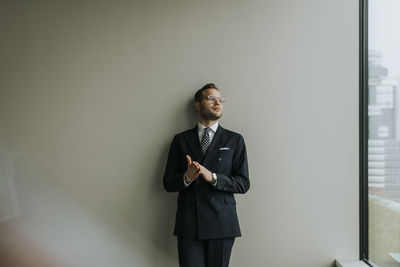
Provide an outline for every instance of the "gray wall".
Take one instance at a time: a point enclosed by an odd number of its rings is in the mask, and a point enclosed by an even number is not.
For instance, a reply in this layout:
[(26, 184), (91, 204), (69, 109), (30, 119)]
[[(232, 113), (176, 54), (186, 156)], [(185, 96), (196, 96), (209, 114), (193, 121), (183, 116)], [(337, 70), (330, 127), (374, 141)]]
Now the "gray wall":
[(248, 194), (236, 196), (243, 237), (237, 239), (232, 253), (231, 266), (315, 267), (330, 266), (335, 258), (356, 259), (358, 255), (358, 0), (228, 1), (25, 1), (1, 1), (0, 27), (2, 38), (0, 45), (0, 97), (1, 141), (4, 173), (15, 182), (19, 209), (12, 214), (23, 214), (24, 228), (50, 257), (69, 266), (177, 266), (176, 240), (172, 235), (177, 195), (162, 191), (162, 176), (171, 139), (175, 133), (194, 126), (197, 120), (191, 102), (195, 90), (207, 82), (215, 82), (228, 100), (220, 124), (244, 135), (248, 152), (251, 186)]

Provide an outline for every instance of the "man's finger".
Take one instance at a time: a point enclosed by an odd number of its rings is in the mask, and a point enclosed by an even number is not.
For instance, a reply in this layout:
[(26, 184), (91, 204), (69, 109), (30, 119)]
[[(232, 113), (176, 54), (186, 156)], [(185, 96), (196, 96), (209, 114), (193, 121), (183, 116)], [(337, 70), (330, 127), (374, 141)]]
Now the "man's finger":
[(191, 165), (192, 164), (191, 157), (188, 155), (186, 155), (186, 158), (188, 162), (188, 165)]

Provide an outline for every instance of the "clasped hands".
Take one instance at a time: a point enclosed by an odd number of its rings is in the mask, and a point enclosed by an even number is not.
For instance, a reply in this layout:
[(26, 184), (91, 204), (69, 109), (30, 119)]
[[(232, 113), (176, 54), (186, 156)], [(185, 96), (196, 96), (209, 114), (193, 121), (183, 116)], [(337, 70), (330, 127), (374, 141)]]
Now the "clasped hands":
[(212, 172), (211, 172), (206, 168), (197, 162), (196, 161), (192, 161), (190, 156), (186, 154), (187, 163), (188, 165), (185, 178), (186, 183), (190, 183), (196, 179), (201, 175), (204, 179), (206, 181), (210, 183), (212, 180)]

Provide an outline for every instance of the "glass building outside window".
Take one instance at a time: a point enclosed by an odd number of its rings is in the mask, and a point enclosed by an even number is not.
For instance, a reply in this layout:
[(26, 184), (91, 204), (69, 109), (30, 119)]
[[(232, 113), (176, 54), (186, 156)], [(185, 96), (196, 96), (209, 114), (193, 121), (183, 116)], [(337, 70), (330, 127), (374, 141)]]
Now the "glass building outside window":
[(400, 0), (368, 0), (368, 95), (369, 99), (368, 108), (368, 242), (369, 259), (380, 267), (400, 267), (400, 91)]

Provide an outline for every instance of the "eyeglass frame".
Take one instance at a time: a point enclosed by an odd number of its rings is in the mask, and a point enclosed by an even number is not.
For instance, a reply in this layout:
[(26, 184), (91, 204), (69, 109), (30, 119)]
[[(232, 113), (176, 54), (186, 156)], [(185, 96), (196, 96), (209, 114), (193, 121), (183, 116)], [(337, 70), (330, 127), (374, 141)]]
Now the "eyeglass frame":
[(226, 102), (226, 99), (223, 97), (216, 98), (214, 95), (208, 95), (206, 96), (205, 96), (201, 99), (203, 100), (205, 99), (209, 101), (214, 101), (215, 103), (216, 99), (219, 103), (223, 104), (222, 103)]

